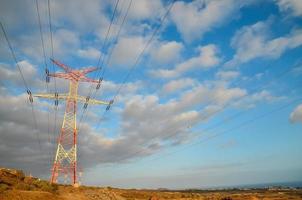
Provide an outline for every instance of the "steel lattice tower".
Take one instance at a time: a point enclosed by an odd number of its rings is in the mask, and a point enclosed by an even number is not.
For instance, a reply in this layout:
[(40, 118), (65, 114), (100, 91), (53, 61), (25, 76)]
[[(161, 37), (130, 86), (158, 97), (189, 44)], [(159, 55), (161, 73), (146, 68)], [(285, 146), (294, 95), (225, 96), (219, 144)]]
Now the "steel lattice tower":
[(79, 82), (89, 82), (98, 84), (97, 88), (99, 88), (101, 80), (94, 80), (87, 77), (85, 75), (98, 69), (99, 68), (94, 67), (78, 70), (73, 70), (69, 67), (57, 61), (51, 59), (53, 63), (62, 68), (66, 72), (62, 73), (57, 73), (51, 74), (47, 72), (47, 76), (61, 78), (69, 80), (69, 93), (65, 94), (38, 94), (33, 96), (41, 98), (55, 99), (55, 104), (58, 105), (58, 100), (66, 100), (66, 105), (65, 112), (63, 121), (58, 140), (58, 144), (56, 152), (52, 169), (52, 173), (50, 183), (57, 183), (59, 175), (65, 175), (69, 176), (73, 185), (75, 186), (78, 184), (77, 175), (77, 126), (76, 122), (77, 102), (81, 102), (84, 103), (84, 108), (86, 108), (88, 104), (100, 104), (107, 105), (107, 110), (114, 101), (107, 102), (101, 101), (78, 95), (78, 88)]

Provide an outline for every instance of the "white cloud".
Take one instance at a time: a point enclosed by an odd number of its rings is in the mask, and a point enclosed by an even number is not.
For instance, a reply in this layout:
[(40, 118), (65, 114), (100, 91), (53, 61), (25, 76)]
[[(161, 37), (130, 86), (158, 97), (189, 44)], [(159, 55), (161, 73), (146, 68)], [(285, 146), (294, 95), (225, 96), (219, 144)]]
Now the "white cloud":
[(302, 30), (293, 30), (292, 32), (285, 36), (274, 38), (270, 38), (269, 31), (271, 20), (258, 22), (250, 26), (246, 26), (237, 31), (231, 41), (231, 45), (236, 51), (236, 52), (232, 59), (225, 64), (227, 66), (232, 66), (247, 62), (253, 59), (258, 58), (268, 58), (275, 59), (279, 57), (286, 51), (297, 47), (302, 45)]
[[(40, 89), (45, 86), (41, 80), (38, 73), (37, 72), (37, 66), (32, 65), (28, 60), (23, 60), (19, 62), (18, 63), (18, 64), (22, 72), (24, 78), (28, 86), (28, 87), (33, 88)], [(24, 89), (24, 84), (20, 73), (16, 66), (13, 66), (2, 63), (0, 63), (0, 80), (7, 82), (9, 82), (23, 89)], [(33, 77), (38, 77), (37, 79), (33, 79)]]
[(302, 104), (298, 105), (290, 115), (290, 118), (291, 122), (295, 123), (300, 122), (298, 123), (302, 123)]
[[(143, 85), (141, 81), (137, 81), (135, 82), (128, 82), (124, 84), (122, 90), (120, 92), (121, 95), (128, 94), (133, 94), (139, 90)], [(114, 81), (104, 80), (102, 83), (102, 88), (106, 94), (111, 92), (111, 93), (115, 92), (120, 88), (122, 84), (113, 82)]]
[(262, 90), (262, 91), (255, 93), (251, 95), (250, 94), (250, 98), (249, 96), (250, 100), (255, 101), (253, 102), (260, 101), (264, 101), (271, 102), (273, 101), (282, 99), (284, 97), (279, 97), (273, 96), (270, 92), (266, 90)]
[(300, 0), (274, 0), (276, 1), (278, 5), (280, 10), (289, 14), (290, 15), (297, 16), (301, 16), (302, 14), (302, 1)]
[[(146, 95), (137, 95), (145, 83), (144, 81), (126, 82), (117, 98), (119, 109), (116, 125), (117, 129), (116, 137), (106, 137), (107, 130), (97, 131), (91, 129), (95, 124), (83, 123), (80, 130), (86, 134), (79, 134), (79, 142), (81, 155), (80, 162), (86, 167), (92, 167), (102, 163), (122, 162), (128, 159), (149, 155), (158, 151), (167, 145), (176, 145), (186, 142), (194, 137), (187, 128), (203, 122), (213, 116), (219, 114), (223, 105), (237, 100), (247, 94), (246, 90), (239, 88), (231, 88), (221, 85), (202, 85), (196, 80), (189, 78), (182, 78), (168, 82), (163, 87), (163, 92), (170, 93), (183, 90), (179, 98), (171, 99), (165, 102), (154, 94), (145, 94), (146, 90), (142, 92)], [(41, 173), (49, 172), (49, 165), (42, 165), (49, 161), (48, 147), (54, 148), (54, 144), (47, 143), (47, 107), (54, 104), (51, 102), (35, 100), (36, 115), (39, 120), (39, 130), (33, 130), (30, 107), (26, 104), (28, 95), (24, 94), (13, 96), (8, 94), (7, 88), (0, 86), (0, 133), (0, 163)], [(68, 1), (54, 1), (53, 4), (55, 57), (62, 57), (68, 55), (76, 55), (84, 58), (95, 59), (99, 57), (100, 53), (96, 48), (91, 47), (80, 49), (83, 44), (89, 46), (94, 41), (85, 41), (84, 32), (96, 34), (103, 40), (104, 32), (98, 32), (108, 25), (108, 20), (104, 13), (102, 1), (93, 0), (88, 4), (83, 5), (81, 0), (76, 0), (73, 5)], [(221, 60), (218, 56), (218, 49), (214, 44), (198, 47), (198, 55), (190, 57), (186, 60), (176, 65), (174, 69), (153, 71), (156, 76), (167, 77), (177, 77), (188, 71), (196, 69), (209, 69), (219, 64)], [(122, 66), (132, 64), (139, 54), (145, 44), (145, 37), (126, 35), (122, 35), (118, 42), (112, 57), (113, 64)], [(228, 5), (224, 14), (218, 12), (225, 3), (221, 1), (204, 1), (209, 8), (189, 8), (199, 12), (206, 12), (199, 16), (211, 18), (210, 22), (205, 25), (198, 21), (197, 28), (192, 26), (185, 37), (196, 37), (192, 30), (197, 30), (198, 37), (216, 26), (211, 24), (223, 20), (220, 15), (229, 16), (231, 10)], [(158, 48), (151, 53), (152, 58), (162, 65), (170, 64), (180, 60), (183, 44), (175, 41), (156, 42)], [(138, 0), (133, 3), (134, 7), (129, 17), (136, 22), (159, 18), (162, 9), (161, 1)], [(16, 43), (26, 55), (41, 59), (41, 46), (37, 32), (31, 34), (26, 32)], [(39, 69), (26, 60), (22, 60), (20, 65), (29, 84), (37, 89), (42, 90), (45, 82), (41, 77), (37, 78)], [(0, 79), (7, 84), (10, 79), (14, 85), (20, 85), (21, 81), (19, 74), (12, 66), (0, 64)], [(107, 100), (107, 93), (114, 93), (121, 85), (115, 82), (104, 80), (102, 84), (102, 98)], [(237, 77), (240, 73), (233, 71), (220, 71), (215, 76), (227, 80)], [(40, 132), (42, 143), (42, 152), (37, 151), (35, 132)], [(67, 82), (61, 79), (57, 79), (57, 84), (62, 92), (66, 92), (68, 88)], [(251, 97), (255, 101), (259, 101), (260, 97), (271, 101), (271, 96), (264, 92)], [(87, 113), (89, 123), (97, 120), (100, 116), (94, 113), (97, 109)], [(90, 84), (81, 84), (79, 94), (85, 96)], [(48, 36), (45, 42), (46, 46), (50, 47)], [(52, 78), (49, 87), (53, 88), (54, 82)], [(47, 22), (47, 16), (43, 16), (43, 21)], [(61, 112), (64, 112), (63, 106), (60, 102)], [(191, 15), (187, 9), (185, 15)], [(215, 11), (219, 16), (211, 15)], [(149, 26), (144, 23), (137, 26)], [(186, 4), (180, 1), (175, 4)], [(49, 125), (53, 126), (53, 119)], [(63, 26), (67, 29), (59, 28)], [(113, 126), (111, 121), (109, 126)], [(37, 25), (35, 20), (35, 29)], [(46, 8), (42, 6), (42, 10)]]
[(78, 56), (83, 58), (94, 59), (98, 59), (100, 57), (101, 53), (98, 49), (91, 47), (89, 47), (85, 49), (79, 49), (77, 52)]
[[(109, 18), (111, 14), (111, 4), (106, 0), (92, 0), (88, 3), (84, 4), (81, 0), (77, 0), (73, 1), (52, 1), (51, 6), (53, 31), (54, 51), (55, 57), (62, 57), (68, 55), (75, 55), (80, 47), (80, 43), (91, 44), (91, 40), (81, 36), (88, 34), (94, 39), (94, 35), (103, 39), (103, 35), (100, 36), (99, 29), (105, 32), (109, 25)], [(15, 48), (15, 51), (21, 50), (26, 55), (41, 61), (43, 59), (38, 25), (37, 12), (35, 7), (31, 1), (26, 0), (21, 2), (13, 0), (11, 1), (1, 1), (0, 12), (7, 15), (0, 20), (7, 26), (5, 26), (13, 46), (17, 44), (19, 48)], [(40, 14), (46, 52), (46, 56), (50, 58), (50, 42), (48, 18), (48, 14), (47, 1), (39, 1)], [(95, 40), (92, 44), (100, 45), (101, 41)], [(2, 45), (0, 48), (0, 52), (2, 52)], [(26, 16), (26, 20), (24, 17), (21, 16)], [(6, 48), (4, 52), (7, 52)]]
[(53, 43), (56, 56), (59, 55), (63, 55), (70, 54), (67, 52), (69, 52), (76, 49), (80, 44), (79, 34), (78, 36), (77, 33), (69, 30), (64, 29), (60, 29), (54, 32)]
[[(39, 119), (37, 130), (35, 130), (30, 106), (29, 106), (27, 93), (15, 96), (8, 95), (2, 93), (0, 101), (0, 125), (1, 137), (0, 144), (1, 148), (0, 155), (2, 165), (6, 166), (15, 167), (26, 170), (26, 172), (31, 172), (35, 175), (45, 174), (50, 165), (49, 160), (54, 152), (48, 152), (54, 148), (54, 145), (49, 142), (47, 131), (47, 116), (46, 112), (38, 109), (40, 102), (35, 99), (34, 104), (36, 118)], [(37, 134), (39, 135), (42, 149), (39, 149)], [(54, 134), (52, 132), (50, 136), (51, 141), (55, 141), (53, 139)], [(49, 125), (53, 130), (53, 122)], [(9, 107), (13, 109), (6, 109)]]
[(162, 93), (172, 93), (188, 87), (193, 87), (196, 83), (197, 82), (193, 79), (189, 78), (181, 78), (183, 79), (173, 80), (167, 83), (163, 86)]
[[(161, 146), (167, 142), (174, 144), (180, 144), (190, 139), (192, 136), (188, 130), (188, 127), (191, 127), (206, 120), (215, 115), (220, 113), (223, 109), (217, 110), (217, 109), (231, 101), (233, 101), (239, 98), (245, 94), (244, 90), (237, 88), (209, 87), (200, 85), (195, 87), (192, 89), (187, 91), (178, 99), (171, 100), (165, 103), (160, 103), (158, 97), (154, 95), (149, 95), (145, 96), (137, 95), (133, 96), (130, 100), (126, 102), (125, 107), (122, 113), (123, 118), (122, 125), (122, 135), (128, 140), (146, 147), (155, 142)], [(197, 105), (199, 107), (206, 104), (210, 104), (199, 111), (195, 109)]]
[(216, 73), (216, 77), (218, 77), (220, 79), (224, 80), (228, 80), (237, 78), (240, 74), (238, 71), (219, 71)]
[(184, 39), (189, 42), (193, 40), (202, 38), (205, 33), (210, 31), (214, 28), (226, 22), (231, 20), (241, 7), (251, 3), (253, 1), (247, 1), (225, 0), (204, 0), (202, 1), (195, 1), (186, 3), (182, 1), (177, 1), (174, 6), (171, 12), (171, 17), (176, 26), (178, 30), (181, 34)]
[[(57, 30), (53, 32), (53, 41), (54, 53), (54, 57), (59, 58), (57, 57), (62, 58), (68, 55), (72, 55), (75, 54), (80, 45), (80, 40), (79, 36), (76, 32), (66, 29), (57, 29)], [(26, 35), (22, 35), (15, 41), (19, 46), (17, 50), (21, 49), (22, 52), (27, 56), (31, 58), (33, 58), (39, 61), (43, 61), (42, 46), (41, 41), (36, 38), (39, 38), (38, 32), (37, 32), (30, 34)], [(51, 47), (50, 40), (45, 38), (44, 42), (46, 53), (46, 58), (50, 57), (51, 53)]]
[(182, 55), (180, 55), (183, 48), (183, 44), (179, 42), (173, 41), (169, 41), (171, 42), (164, 42), (160, 43), (153, 48), (151, 52), (151, 56), (157, 63), (162, 64), (168, 64), (172, 62), (176, 62), (180, 57)]
[[(53, 20), (54, 25), (58, 27), (64, 27), (68, 26), (73, 28), (72, 29), (82, 33), (92, 32), (96, 32), (97, 28), (102, 27), (105, 29), (109, 23), (109, 18), (110, 14), (106, 17), (106, 10), (110, 4), (108, 1), (100, 0), (102, 1), (96, 0), (90, 0), (89, 3), (84, 3), (80, 0), (76, 0), (72, 1), (52, 1), (51, 4)], [(47, 3), (45, 2), (44, 8), (41, 4), (41, 11), (43, 8), (46, 10)], [(45, 22), (47, 22), (47, 14), (45, 11)]]
[[(101, 27), (104, 29), (108, 27), (109, 21), (109, 17), (111, 13), (107, 13), (106, 9), (111, 6), (110, 1), (104, 0), (90, 0), (89, 3), (85, 4), (80, 0), (76, 0), (72, 1), (50, 1), (52, 16), (53, 31), (57, 28), (62, 29), (62, 27), (67, 27), (72, 30), (80, 34), (91, 33), (97, 34), (97, 29)], [(30, 29), (38, 31), (38, 24), (37, 13), (35, 5), (31, 1), (27, 0), (23, 1), (13, 0), (6, 1), (1, 1), (0, 11), (3, 15), (1, 17), (3, 16), (2, 21), (8, 24), (8, 28), (13, 30), (17, 30), (21, 29), (23, 32), (25, 27)], [(40, 10), (40, 14), (42, 27), (45, 35), (49, 29), (48, 24), (48, 12), (47, 1), (38, 1)], [(26, 18), (22, 17), (26, 15)]]
[(115, 47), (112, 54), (112, 62), (110, 62), (114, 65), (118, 65), (122, 67), (125, 67), (134, 63), (135, 60), (143, 49), (145, 45), (145, 42), (143, 37), (138, 36), (135, 36), (131, 37), (124, 37), (120, 38)]
[(234, 104), (234, 105), (245, 108), (252, 108), (256, 106), (258, 102), (259, 103), (261, 102), (264, 103), (272, 103), (278, 101), (283, 100), (286, 98), (283, 96), (277, 96), (273, 95), (270, 91), (265, 90), (261, 90), (261, 91), (253, 93), (254, 94), (247, 95), (239, 101)]
[(177, 64), (175, 68), (171, 70), (165, 69), (153, 70), (149, 73), (155, 77), (157, 77), (168, 78), (177, 77), (188, 71), (199, 68), (202, 69), (206, 69), (211, 68), (217, 65), (220, 61), (220, 59), (217, 54), (218, 54), (218, 49), (215, 45), (211, 44), (208, 45), (199, 47), (198, 46), (199, 55), (195, 57), (193, 57), (179, 64)]
[(161, 14), (164, 10), (164, 8), (161, 1), (159, 0), (151, 0), (153, 1), (147, 0), (135, 0), (132, 2), (132, 6), (129, 12), (129, 18), (133, 20), (152, 20), (152, 19), (161, 17)]
[[(97, 133), (91, 129), (91, 125), (84, 122), (81, 126), (81, 132), (85, 132), (85, 134), (80, 134), (79, 141), (81, 156), (81, 163), (85, 163), (84, 167), (90, 167), (102, 163), (123, 162), (128, 159), (150, 155), (160, 150), (167, 145), (177, 145), (189, 141), (193, 136), (187, 128), (202, 122), (215, 114), (219, 114), (213, 108), (237, 99), (246, 93), (245, 91), (238, 88), (231, 88), (215, 87), (196, 85), (191, 89), (182, 94), (181, 98), (171, 100), (165, 103), (160, 102), (158, 96), (154, 95), (134, 95), (142, 84), (138, 82), (125, 85), (125, 93), (132, 93), (131, 98), (123, 99), (124, 104), (124, 109), (120, 111), (121, 117), (117, 136), (113, 138), (105, 137), (104, 130)], [(54, 143), (50, 144), (47, 138), (47, 111), (44, 109), (54, 103), (41, 102), (37, 99), (34, 100), (36, 111), (36, 115), (39, 120), (38, 132), (42, 142), (42, 152), (47, 152), (45, 154), (35, 150), (37, 143), (35, 134), (23, 134), (24, 132), (33, 133), (32, 119), (29, 117), (30, 113), (30, 107), (26, 104), (27, 100), (27, 95), (11, 96), (1, 92), (0, 113), (1, 132), (6, 133), (0, 135), (1, 139), (0, 146), (6, 149), (1, 152), (1, 163), (14, 167), (18, 167), (27, 170), (34, 170), (36, 175), (43, 174), (51, 164), (41, 165), (49, 160), (48, 153), (49, 148), (53, 151), (54, 147)], [(119, 86), (118, 84), (104, 80), (103, 86), (105, 90), (115, 91)], [(208, 103), (212, 104), (199, 111), (195, 110), (196, 106), (201, 106)], [(88, 112), (87, 116), (95, 119), (89, 120), (94, 122), (99, 116)], [(10, 78), (10, 71), (7, 76), (3, 77), (3, 80)], [(28, 151), (21, 151), (19, 150), (27, 147)], [(14, 108), (12, 111), (7, 109), (8, 106)], [(53, 127), (53, 120), (51, 120), (50, 127)], [(22, 143), (18, 138), (22, 135)], [(61, 112), (59, 121), (61, 121), (62, 114)], [(188, 83), (192, 82), (187, 78)], [(171, 90), (176, 89), (171, 86)], [(60, 107), (62, 113), (64, 109)], [(39, 162), (34, 162), (37, 158)], [(129, 146), (130, 141), (132, 145)], [(20, 148), (13, 148), (16, 146)]]
[(33, 5), (31, 1), (27, 0), (19, 2), (18, 0), (4, 0), (6, 1), (1, 1), (0, 12), (1, 13), (0, 20), (4, 25), (8, 31), (16, 29), (21, 29), (30, 26), (36, 25), (37, 22), (36, 15), (35, 15), (31, 13), (36, 13), (35, 7)]

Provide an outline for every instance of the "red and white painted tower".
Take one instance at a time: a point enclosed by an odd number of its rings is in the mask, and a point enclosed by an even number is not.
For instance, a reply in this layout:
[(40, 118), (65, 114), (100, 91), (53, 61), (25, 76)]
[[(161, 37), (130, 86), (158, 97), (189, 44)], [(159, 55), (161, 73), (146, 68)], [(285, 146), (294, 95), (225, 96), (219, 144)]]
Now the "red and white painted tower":
[(72, 184), (75, 186), (78, 185), (77, 172), (77, 126), (76, 122), (77, 104), (79, 102), (83, 102), (85, 108), (88, 104), (101, 104), (109, 106), (113, 103), (112, 101), (108, 102), (101, 101), (78, 95), (78, 88), (79, 82), (86, 82), (97, 83), (99, 88), (100, 84), (100, 80), (94, 80), (87, 77), (85, 75), (98, 69), (99, 68), (94, 67), (78, 70), (73, 70), (69, 67), (57, 61), (51, 59), (53, 63), (62, 68), (66, 72), (60, 73), (56, 73), (52, 74), (48, 73), (48, 75), (52, 77), (63, 78), (69, 80), (69, 92), (64, 94), (38, 94), (33, 96), (41, 98), (55, 99), (55, 104), (57, 105), (59, 100), (66, 100), (66, 105), (65, 112), (63, 121), (58, 140), (58, 144), (56, 152), (52, 169), (51, 183), (57, 183), (59, 175), (69, 176)]

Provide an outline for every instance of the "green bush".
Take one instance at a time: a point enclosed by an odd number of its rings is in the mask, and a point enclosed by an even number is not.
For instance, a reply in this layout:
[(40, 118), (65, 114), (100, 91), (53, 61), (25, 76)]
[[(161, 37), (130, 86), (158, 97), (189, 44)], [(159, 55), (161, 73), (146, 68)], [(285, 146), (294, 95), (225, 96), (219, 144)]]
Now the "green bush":
[(58, 189), (58, 185), (56, 184), (50, 184), (50, 183), (46, 181), (40, 180), (36, 179), (38, 180), (34, 180), (32, 183), (33, 186), (38, 190), (40, 190), (48, 192), (56, 192)]
[(31, 186), (22, 182), (20, 182), (16, 184), (15, 188), (19, 190), (30, 190), (31, 188), (29, 187)]
[(2, 184), (1, 182), (0, 187), (0, 193), (10, 188), (9, 187), (7, 184)]

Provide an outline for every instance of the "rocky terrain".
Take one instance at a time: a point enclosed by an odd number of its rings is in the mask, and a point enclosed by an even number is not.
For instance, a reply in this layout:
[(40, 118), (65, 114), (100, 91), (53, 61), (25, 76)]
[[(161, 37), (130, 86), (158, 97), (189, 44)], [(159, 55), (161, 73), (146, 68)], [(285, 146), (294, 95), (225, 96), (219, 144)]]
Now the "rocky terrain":
[(61, 185), (52, 185), (45, 181), (37, 178), (25, 176), (23, 172), (19, 170), (0, 168), (0, 200), (41, 200), (45, 199), (50, 200), (127, 200), (157, 200), (166, 199), (189, 200), (197, 199), (204, 200), (282, 200), (295, 200), (302, 199), (302, 189), (270, 188), (272, 189), (258, 189), (240, 190), (236, 189), (232, 190), (185, 190), (181, 191), (161, 190), (138, 190), (132, 189), (130, 190), (113, 188), (109, 187), (104, 188), (100, 187), (96, 187), (80, 186), (78, 189), (71, 186)]

